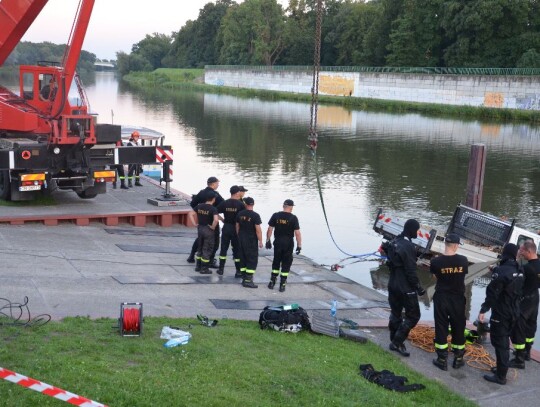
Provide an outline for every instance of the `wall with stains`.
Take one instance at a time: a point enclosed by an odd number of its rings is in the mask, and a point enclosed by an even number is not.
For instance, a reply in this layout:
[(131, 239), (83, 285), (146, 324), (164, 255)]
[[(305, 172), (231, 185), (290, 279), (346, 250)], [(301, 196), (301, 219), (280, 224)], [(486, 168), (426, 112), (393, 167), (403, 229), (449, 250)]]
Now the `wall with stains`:
[[(337, 72), (329, 71), (320, 71), (319, 94), (336, 96), (368, 98), (399, 101), (498, 108), (508, 108), (528, 110), (540, 110), (540, 76), (443, 75), (392, 73)], [(213, 85), (311, 94), (312, 83), (312, 71), (286, 70), (266, 70), (259, 67), (234, 70), (214, 67), (205, 70), (205, 83)]]

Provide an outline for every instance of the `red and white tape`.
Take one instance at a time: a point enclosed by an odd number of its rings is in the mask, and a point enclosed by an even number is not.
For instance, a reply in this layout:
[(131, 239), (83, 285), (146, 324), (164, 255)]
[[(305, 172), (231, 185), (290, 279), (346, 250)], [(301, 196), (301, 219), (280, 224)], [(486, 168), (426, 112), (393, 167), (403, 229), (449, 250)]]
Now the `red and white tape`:
[(99, 403), (53, 386), (17, 373), (11, 371), (0, 367), (0, 378), (49, 396), (77, 406), (88, 407), (107, 407), (105, 404)]
[[(172, 161), (173, 159), (173, 151), (172, 149), (168, 150), (158, 147), (156, 147), (156, 161), (162, 163), (166, 160), (168, 160)], [(172, 166), (169, 167), (169, 173), (171, 177), (173, 174)]]

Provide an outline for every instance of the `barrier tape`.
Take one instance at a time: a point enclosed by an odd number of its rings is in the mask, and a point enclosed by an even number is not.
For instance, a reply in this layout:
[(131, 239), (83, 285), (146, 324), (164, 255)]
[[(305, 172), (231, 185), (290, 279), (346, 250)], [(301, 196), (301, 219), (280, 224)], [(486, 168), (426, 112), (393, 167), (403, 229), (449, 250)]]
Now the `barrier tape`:
[(0, 379), (3, 379), (38, 392), (58, 399), (77, 406), (88, 407), (107, 407), (105, 404), (99, 403), (89, 399), (79, 396), (75, 394), (50, 385), (42, 382), (0, 367)]
[[(156, 158), (157, 162), (163, 163), (166, 159), (172, 161), (173, 159), (173, 150), (166, 150), (162, 148), (158, 147), (156, 147)], [(169, 168), (169, 173), (172, 177), (173, 173), (172, 166), (170, 167)]]

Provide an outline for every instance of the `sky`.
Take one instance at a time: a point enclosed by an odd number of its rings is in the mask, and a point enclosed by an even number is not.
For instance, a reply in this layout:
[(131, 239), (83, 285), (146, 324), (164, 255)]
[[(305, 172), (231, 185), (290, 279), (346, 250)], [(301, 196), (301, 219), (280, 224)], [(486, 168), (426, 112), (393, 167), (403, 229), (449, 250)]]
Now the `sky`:
[[(116, 59), (116, 51), (122, 51), (130, 54), (132, 45), (145, 38), (146, 34), (160, 33), (170, 35), (173, 31), (177, 31), (189, 20), (196, 20), (199, 14), (199, 10), (211, 0), (96, 0), (83, 47), (84, 50), (94, 53), (98, 59)], [(24, 36), (22, 41), (40, 42), (47, 41), (59, 44), (67, 43), (79, 0), (49, 0), (45, 7)], [(285, 0), (280, 0), (280, 4), (288, 4)]]

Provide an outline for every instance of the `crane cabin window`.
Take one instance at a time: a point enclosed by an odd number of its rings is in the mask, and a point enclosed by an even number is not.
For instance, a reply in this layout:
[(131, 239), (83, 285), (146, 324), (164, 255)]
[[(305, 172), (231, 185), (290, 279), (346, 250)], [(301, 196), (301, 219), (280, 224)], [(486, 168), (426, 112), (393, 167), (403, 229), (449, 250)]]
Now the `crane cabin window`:
[(24, 73), (23, 76), (23, 95), (22, 95), (24, 99), (29, 100), (33, 99), (34, 95), (34, 75), (31, 73)]

